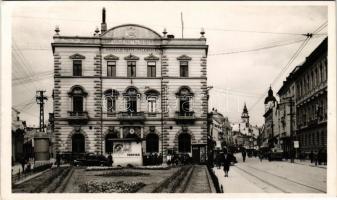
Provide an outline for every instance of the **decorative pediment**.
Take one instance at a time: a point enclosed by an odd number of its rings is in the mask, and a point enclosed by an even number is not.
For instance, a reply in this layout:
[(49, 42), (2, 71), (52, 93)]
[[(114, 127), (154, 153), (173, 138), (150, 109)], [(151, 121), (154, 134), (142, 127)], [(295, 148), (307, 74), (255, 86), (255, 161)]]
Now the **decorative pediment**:
[(152, 53), (150, 55), (144, 58), (144, 60), (159, 60), (159, 57), (154, 56)]
[(110, 54), (106, 56), (103, 58), (106, 60), (119, 60), (119, 57), (118, 57), (114, 55)]
[(68, 58), (73, 59), (85, 59), (85, 56), (84, 56), (80, 54), (77, 53), (72, 55)]
[(134, 55), (131, 54), (123, 58), (126, 60), (139, 60), (139, 57), (138, 57)]
[(179, 56), (177, 59), (178, 60), (191, 60), (192, 58), (184, 54), (184, 55)]
[(160, 94), (157, 90), (153, 89), (149, 89), (143, 93), (147, 96), (159, 96)]

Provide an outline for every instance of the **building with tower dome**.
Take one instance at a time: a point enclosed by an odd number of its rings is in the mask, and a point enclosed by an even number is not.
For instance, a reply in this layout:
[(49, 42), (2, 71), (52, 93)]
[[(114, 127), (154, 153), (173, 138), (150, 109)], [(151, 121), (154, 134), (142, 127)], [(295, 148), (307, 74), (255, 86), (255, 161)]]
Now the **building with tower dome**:
[(206, 162), (208, 96), (207, 89), (207, 75), (206, 71), (208, 47), (204, 36), (205, 32), (201, 30), (199, 38), (176, 38), (165, 30), (160, 34), (150, 28), (136, 24), (125, 24), (108, 28), (106, 21), (106, 12), (103, 8), (101, 30), (95, 29), (93, 36), (62, 36), (59, 26), (55, 30), (52, 46), (54, 58), (54, 107), (55, 151), (61, 154), (80, 155), (86, 153), (102, 154), (106, 156), (112, 152), (115, 165), (140, 165), (144, 163), (142, 159), (151, 154), (155, 154), (165, 159), (168, 154), (188, 154), (196, 164)]
[(279, 144), (278, 121), (277, 115), (278, 111), (277, 112), (278, 107), (278, 103), (276, 98), (274, 97), (272, 88), (270, 87), (268, 91), (268, 94), (264, 102), (265, 108), (265, 112), (263, 116), (265, 119), (263, 137), (262, 147), (271, 148), (272, 148), (277, 144)]

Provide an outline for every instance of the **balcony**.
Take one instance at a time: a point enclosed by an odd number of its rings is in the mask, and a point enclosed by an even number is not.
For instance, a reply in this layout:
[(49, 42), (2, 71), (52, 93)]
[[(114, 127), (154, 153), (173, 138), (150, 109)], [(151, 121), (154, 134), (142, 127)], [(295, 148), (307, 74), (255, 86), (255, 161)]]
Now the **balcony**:
[(177, 111), (175, 114), (175, 118), (177, 122), (181, 122), (184, 123), (189, 122), (193, 122), (195, 119), (195, 113), (192, 111), (187, 112), (183, 112)]
[(87, 123), (89, 119), (88, 112), (85, 111), (81, 112), (68, 111), (68, 115), (67, 118), (70, 124), (87, 124)]
[(119, 112), (117, 116), (118, 119), (122, 121), (144, 121), (145, 119), (145, 117), (144, 112)]

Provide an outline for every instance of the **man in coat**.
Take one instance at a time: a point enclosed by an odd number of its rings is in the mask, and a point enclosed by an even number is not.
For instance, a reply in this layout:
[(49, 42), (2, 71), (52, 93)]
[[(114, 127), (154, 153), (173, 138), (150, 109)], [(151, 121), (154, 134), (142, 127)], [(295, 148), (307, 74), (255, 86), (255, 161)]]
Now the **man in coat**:
[(244, 163), (246, 159), (246, 152), (244, 148), (242, 151), (242, 157)]
[(231, 159), (228, 153), (225, 151), (223, 155), (223, 159), (222, 157), (223, 162), (225, 175), (223, 176), (228, 177), (228, 173), (230, 168), (231, 163)]

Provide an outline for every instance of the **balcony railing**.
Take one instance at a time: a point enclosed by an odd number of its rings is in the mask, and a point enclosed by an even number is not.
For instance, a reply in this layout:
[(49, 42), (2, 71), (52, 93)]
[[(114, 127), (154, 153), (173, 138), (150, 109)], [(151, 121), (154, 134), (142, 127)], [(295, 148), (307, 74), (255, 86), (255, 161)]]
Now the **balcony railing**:
[(182, 121), (187, 120), (194, 120), (195, 118), (195, 113), (192, 111), (187, 112), (183, 112), (177, 111), (175, 114), (176, 121), (177, 120), (184, 120)]
[(67, 116), (69, 123), (78, 123), (80, 124), (87, 123), (87, 122), (89, 119), (88, 112), (84, 111), (80, 112), (72, 111), (68, 111), (68, 116)]
[(119, 120), (128, 121), (141, 121), (145, 120), (145, 117), (144, 112), (119, 112), (117, 116), (117, 117)]

